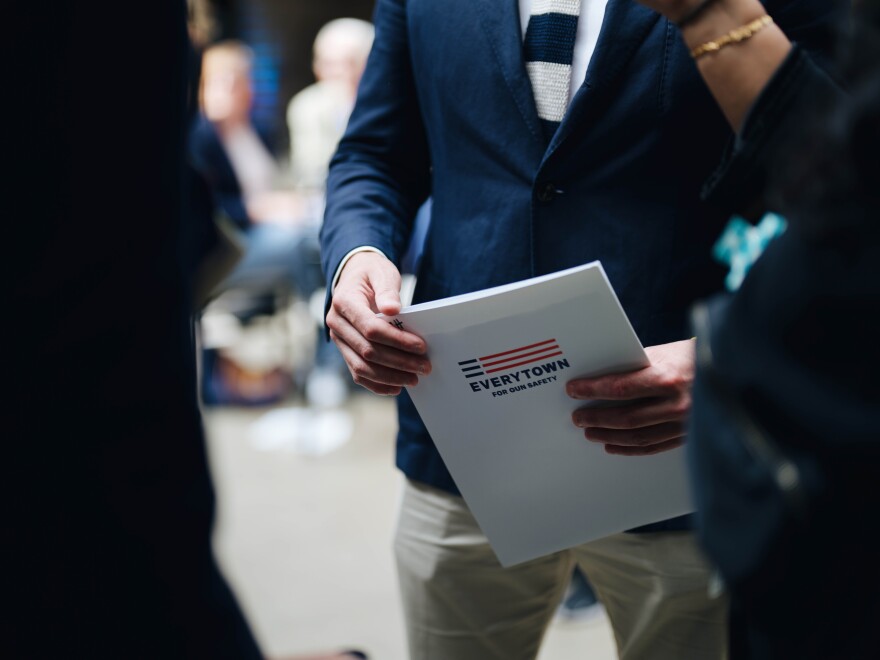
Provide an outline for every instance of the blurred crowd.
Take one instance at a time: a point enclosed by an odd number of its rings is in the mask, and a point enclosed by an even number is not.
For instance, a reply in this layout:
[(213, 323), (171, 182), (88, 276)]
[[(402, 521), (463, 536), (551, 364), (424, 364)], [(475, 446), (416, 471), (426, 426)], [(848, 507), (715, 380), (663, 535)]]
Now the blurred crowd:
[[(319, 257), (318, 233), (323, 212), (324, 188), (330, 160), (344, 130), (373, 38), (372, 24), (356, 18), (338, 18), (322, 26), (314, 40), (312, 66), (315, 82), (298, 92), (287, 104), (288, 144), (279, 144), (272, 127), (260, 124), (254, 113), (254, 51), (244, 40), (227, 38), (204, 44), (195, 54), (199, 73), (198, 110), (190, 130), (188, 152), (194, 170), (208, 188), (211, 201), (205, 223), (223, 238), (227, 251), (240, 253), (236, 259), (217, 260), (227, 270), (217, 269), (200, 325), (202, 344), (202, 400), (208, 405), (269, 405), (304, 395), (310, 405), (340, 406), (346, 399), (349, 387), (343, 363), (334, 347), (323, 339), (321, 306), (325, 285)], [(280, 331), (266, 334), (266, 325), (281, 321)], [(283, 323), (294, 309), (303, 312), (291, 319), (297, 329)], [(302, 347), (302, 334), (314, 337)], [(247, 349), (248, 340), (258, 348)]]

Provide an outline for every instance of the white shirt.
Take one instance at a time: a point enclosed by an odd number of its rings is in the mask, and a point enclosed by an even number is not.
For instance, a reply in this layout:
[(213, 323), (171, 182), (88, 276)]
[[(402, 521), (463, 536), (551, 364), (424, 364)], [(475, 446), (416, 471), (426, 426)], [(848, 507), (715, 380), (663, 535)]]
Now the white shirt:
[[(569, 104), (585, 78), (587, 70), (598, 40), (608, 0), (581, 0), (581, 5), (573, 54), (572, 71), (572, 83), (569, 88)], [(520, 23), (524, 40), (533, 3), (538, 2), (546, 3), (547, 0), (519, 0)], [(346, 254), (337, 269), (331, 283), (331, 293), (335, 288), (343, 268), (352, 256), (360, 252), (368, 251), (381, 253), (379, 249), (369, 246), (362, 246), (355, 249)]]
[(234, 128), (230, 131), (220, 134), (220, 139), (226, 152), (245, 199), (249, 199), (259, 195), (273, 190), (278, 175), (277, 166), (273, 157), (251, 125), (241, 125)]

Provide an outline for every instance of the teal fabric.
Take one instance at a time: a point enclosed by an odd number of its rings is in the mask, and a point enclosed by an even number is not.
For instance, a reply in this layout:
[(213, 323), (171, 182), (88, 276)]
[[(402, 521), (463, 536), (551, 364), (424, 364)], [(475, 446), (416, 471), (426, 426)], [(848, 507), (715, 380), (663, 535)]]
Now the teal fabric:
[(740, 216), (736, 215), (731, 218), (722, 234), (713, 247), (713, 256), (720, 262), (728, 266), (730, 270), (725, 280), (725, 286), (730, 291), (737, 291), (751, 267), (757, 260), (771, 241), (785, 232), (787, 221), (780, 215), (773, 213), (766, 213), (756, 225), (751, 224)]

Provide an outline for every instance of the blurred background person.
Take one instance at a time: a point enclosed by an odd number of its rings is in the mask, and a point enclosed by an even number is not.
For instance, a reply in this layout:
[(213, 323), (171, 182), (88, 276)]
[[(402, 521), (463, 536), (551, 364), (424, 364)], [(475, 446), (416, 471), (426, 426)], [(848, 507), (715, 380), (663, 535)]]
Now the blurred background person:
[[(260, 124), (253, 115), (253, 50), (240, 39), (226, 39), (206, 45), (201, 59), (200, 114), (190, 134), (191, 160), (213, 191), (218, 208), (240, 233), (245, 256), (214, 291), (245, 327), (254, 318), (279, 313), (292, 296), (307, 301), (324, 286), (320, 268), (317, 237), (317, 215), (304, 204), (305, 197), (291, 190), (285, 181), (270, 128)], [(203, 397), (206, 403), (263, 405), (281, 400), (290, 389), (289, 366), (281, 363), (285, 355), (281, 354), (261, 368), (250, 367), (227, 352), (210, 347), (205, 351)], [(310, 319), (305, 320), (315, 326), (314, 362), (304, 384), (307, 392), (333, 405), (340, 405), (349, 390), (340, 373), (343, 368), (333, 349), (320, 339), (320, 328)]]
[[(354, 104), (359, 82), (372, 46), (374, 31), (372, 23), (358, 18), (342, 17), (327, 22), (318, 31), (313, 42), (312, 66), (315, 82), (296, 93), (287, 104), (286, 119), (289, 137), (289, 165), (292, 184), (312, 220), (315, 231), (309, 236), (318, 282), (311, 292), (322, 291), (325, 284), (320, 266), (320, 248), (317, 235), (323, 213), (325, 184), (330, 160), (344, 131)], [(313, 309), (315, 318), (320, 327), (316, 347), (316, 363), (306, 382), (305, 389), (307, 400), (314, 404), (323, 401), (332, 401), (351, 390), (346, 368), (336, 346), (324, 340), (323, 327), (322, 299), (316, 296)]]
[[(226, 39), (204, 45), (200, 60), (198, 88), (199, 112), (189, 135), (190, 160), (210, 189), (222, 222), (230, 223), (245, 256), (211, 293), (213, 297), (228, 291), (240, 292), (233, 311), (244, 325), (256, 315), (275, 313), (276, 289), (295, 290), (298, 280), (296, 266), (302, 262), (300, 234), (290, 227), (293, 209), (277, 208), (282, 196), (274, 194), (280, 183), (280, 170), (276, 162), (270, 129), (252, 117), (253, 95), (252, 76), (253, 50), (238, 39)], [(202, 398), (207, 403), (264, 403), (278, 400), (288, 387), (283, 371), (277, 364), (266, 370), (247, 369), (227, 354), (208, 345), (204, 353)]]
[[(355, 102), (358, 87), (374, 38), (374, 27), (369, 21), (348, 17), (333, 20), (322, 26), (314, 40), (312, 68), (316, 81), (293, 96), (288, 104), (286, 117), (290, 140), (290, 166), (295, 188), (309, 200), (318, 214), (322, 216), (326, 181), (330, 162), (346, 127)], [(423, 246), (430, 221), (431, 200), (429, 198), (419, 210), (408, 250), (402, 262), (402, 271), (407, 277), (404, 282), (404, 290), (411, 292), (414, 285)]]
[(295, 186), (299, 189), (322, 197), (330, 161), (342, 136), (353, 108), (359, 82), (373, 42), (374, 28), (370, 22), (355, 18), (346, 17), (332, 20), (321, 27), (314, 40), (312, 68), (316, 81), (293, 96), (288, 104), (286, 116), (290, 139), (290, 165)]
[(238, 227), (246, 229), (255, 223), (295, 224), (300, 220), (295, 195), (284, 194), (281, 170), (276, 160), (276, 149), (270, 127), (263, 125), (252, 115), (254, 94), (252, 76), (254, 53), (245, 42), (235, 39), (227, 39), (206, 45), (201, 58), (201, 79), (199, 89), (201, 115), (192, 132), (191, 144), (194, 161), (210, 182), (223, 209)]

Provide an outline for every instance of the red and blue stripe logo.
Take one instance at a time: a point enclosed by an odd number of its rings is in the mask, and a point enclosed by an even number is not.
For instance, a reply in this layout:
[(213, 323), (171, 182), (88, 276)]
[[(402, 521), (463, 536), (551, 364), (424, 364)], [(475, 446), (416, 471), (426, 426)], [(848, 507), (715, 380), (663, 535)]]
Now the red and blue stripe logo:
[(458, 362), (465, 378), (471, 378), (501, 372), (564, 354), (555, 338), (484, 356)]

